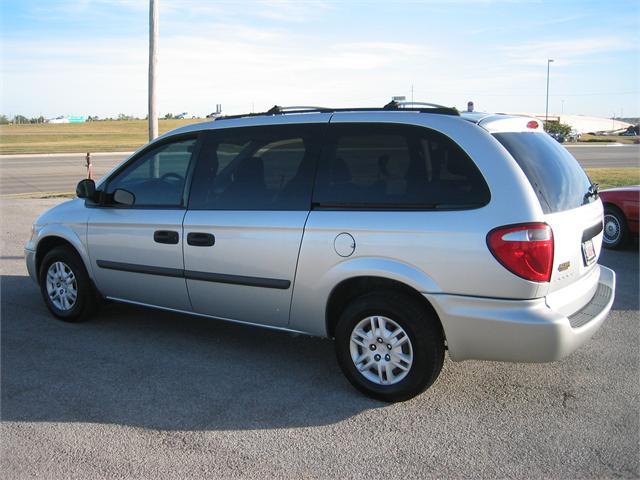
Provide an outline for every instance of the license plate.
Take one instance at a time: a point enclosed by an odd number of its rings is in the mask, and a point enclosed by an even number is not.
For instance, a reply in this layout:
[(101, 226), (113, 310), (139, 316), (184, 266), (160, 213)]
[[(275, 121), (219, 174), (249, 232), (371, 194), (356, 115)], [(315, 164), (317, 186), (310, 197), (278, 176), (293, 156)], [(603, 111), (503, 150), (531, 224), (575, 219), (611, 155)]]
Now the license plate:
[(595, 261), (596, 255), (592, 240), (591, 239), (582, 243), (582, 249), (585, 265), (590, 265)]

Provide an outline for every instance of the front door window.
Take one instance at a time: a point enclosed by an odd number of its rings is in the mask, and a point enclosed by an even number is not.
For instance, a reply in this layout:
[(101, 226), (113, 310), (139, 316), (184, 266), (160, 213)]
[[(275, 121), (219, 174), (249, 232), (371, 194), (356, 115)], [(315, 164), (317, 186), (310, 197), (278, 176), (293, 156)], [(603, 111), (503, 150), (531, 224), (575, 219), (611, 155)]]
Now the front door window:
[(117, 189), (123, 189), (135, 194), (135, 207), (152, 206), (180, 207), (185, 205), (184, 192), (189, 166), (196, 142), (196, 138), (191, 138), (164, 144), (150, 150), (142, 155), (124, 170), (108, 182), (107, 193), (111, 194)]

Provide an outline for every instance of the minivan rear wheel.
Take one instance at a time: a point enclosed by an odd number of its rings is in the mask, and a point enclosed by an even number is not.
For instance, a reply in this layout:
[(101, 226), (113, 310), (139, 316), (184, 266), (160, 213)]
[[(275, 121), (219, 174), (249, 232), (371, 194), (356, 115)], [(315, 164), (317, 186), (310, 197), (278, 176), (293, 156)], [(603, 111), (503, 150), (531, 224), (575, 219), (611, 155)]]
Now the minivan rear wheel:
[(389, 402), (403, 401), (412, 398), (427, 389), (437, 378), (441, 370), (444, 358), (444, 340), (438, 319), (422, 304), (412, 297), (403, 293), (392, 293), (381, 291), (374, 291), (358, 297), (348, 304), (342, 313), (335, 330), (336, 352), (339, 364), (346, 377), (356, 388), (370, 397)]
[(80, 322), (88, 319), (95, 309), (97, 304), (97, 298), (84, 265), (77, 253), (68, 247), (62, 246), (53, 249), (45, 255), (41, 264), (39, 274), (39, 280), (41, 292), (46, 305), (52, 314), (63, 321), (72, 322)]

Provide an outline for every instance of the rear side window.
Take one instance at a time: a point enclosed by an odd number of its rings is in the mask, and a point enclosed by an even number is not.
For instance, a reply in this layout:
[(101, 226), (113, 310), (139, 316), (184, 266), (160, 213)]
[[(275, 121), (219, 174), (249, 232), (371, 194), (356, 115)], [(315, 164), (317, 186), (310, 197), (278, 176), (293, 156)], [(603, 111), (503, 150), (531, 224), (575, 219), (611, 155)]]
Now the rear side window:
[(202, 148), (194, 176), (189, 205), (189, 209), (202, 210), (309, 210), (313, 180), (319, 148), (317, 135), (321, 125), (279, 125), (279, 126), (235, 128), (210, 132)]
[(553, 213), (576, 208), (592, 200), (594, 196), (585, 196), (589, 190), (591, 183), (588, 177), (574, 157), (555, 140), (545, 133), (539, 132), (512, 132), (508, 133), (497, 133), (493, 136), (505, 147), (516, 161), (528, 179), (538, 198), (544, 213)]
[(319, 171), (314, 200), (319, 207), (336, 208), (429, 209), (454, 209), (477, 208), (487, 204), (490, 198), (489, 190), (481, 174), (473, 162), (459, 146), (443, 134), (421, 127), (384, 124), (335, 124), (330, 127), (329, 139)]

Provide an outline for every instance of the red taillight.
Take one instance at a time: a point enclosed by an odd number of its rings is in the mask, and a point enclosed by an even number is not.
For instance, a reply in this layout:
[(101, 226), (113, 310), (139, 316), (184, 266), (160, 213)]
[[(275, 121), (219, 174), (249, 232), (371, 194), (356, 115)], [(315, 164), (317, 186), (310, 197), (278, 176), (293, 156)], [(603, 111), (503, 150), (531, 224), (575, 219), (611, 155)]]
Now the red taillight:
[(532, 120), (527, 123), (527, 128), (533, 129), (537, 129), (539, 125), (540, 124), (536, 121)]
[(513, 273), (527, 280), (538, 282), (547, 282), (551, 279), (554, 251), (553, 234), (549, 225), (542, 223), (532, 223), (500, 227), (493, 230), (487, 235), (487, 244), (494, 257), (506, 268)]

